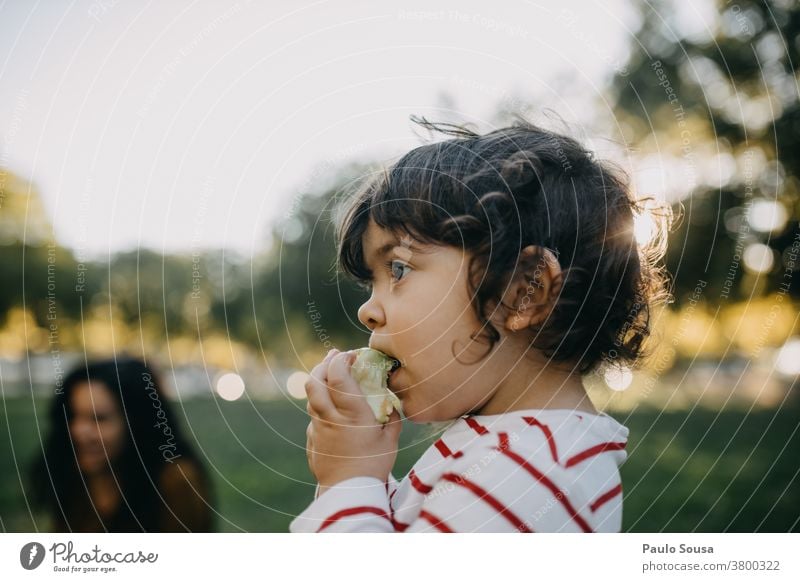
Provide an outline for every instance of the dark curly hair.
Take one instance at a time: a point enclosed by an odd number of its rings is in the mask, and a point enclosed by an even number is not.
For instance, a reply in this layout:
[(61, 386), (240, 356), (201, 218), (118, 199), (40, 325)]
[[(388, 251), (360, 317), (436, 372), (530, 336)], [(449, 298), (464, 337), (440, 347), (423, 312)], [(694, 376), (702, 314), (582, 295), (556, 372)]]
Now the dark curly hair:
[(529, 245), (554, 250), (563, 273), (562, 286), (552, 312), (543, 324), (532, 329), (531, 345), (552, 359), (574, 363), (583, 374), (603, 363), (636, 365), (643, 355), (643, 343), (650, 333), (650, 311), (653, 304), (667, 298), (664, 271), (659, 264), (665, 249), (665, 235), (670, 218), (668, 206), (650, 215), (656, 234), (646, 246), (637, 244), (633, 226), (637, 213), (647, 212), (644, 201), (637, 202), (630, 194), (626, 174), (608, 162), (600, 162), (574, 138), (540, 128), (520, 118), (511, 126), (481, 135), (463, 126), (430, 122), (422, 118), (412, 118), (418, 125), (450, 139), (412, 149), (390, 168), (368, 179), (342, 209), (336, 231), (339, 267), (368, 289), (372, 276), (363, 258), (362, 239), (370, 220), (399, 236), (408, 235), (421, 242), (458, 247), (469, 254), (470, 294), (482, 328), (472, 339), (486, 339), (490, 352), (501, 335), (488, 319), (487, 305), (496, 305), (516, 268), (521, 249)]

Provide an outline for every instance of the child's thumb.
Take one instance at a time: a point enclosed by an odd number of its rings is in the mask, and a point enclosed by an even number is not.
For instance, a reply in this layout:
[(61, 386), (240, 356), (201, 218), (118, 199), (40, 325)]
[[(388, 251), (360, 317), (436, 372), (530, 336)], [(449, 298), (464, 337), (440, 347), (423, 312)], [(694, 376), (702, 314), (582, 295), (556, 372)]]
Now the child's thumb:
[(388, 431), (387, 436), (392, 436), (399, 439), (399, 435), (402, 429), (402, 420), (400, 414), (394, 408), (386, 424), (384, 424), (383, 429), (384, 431)]

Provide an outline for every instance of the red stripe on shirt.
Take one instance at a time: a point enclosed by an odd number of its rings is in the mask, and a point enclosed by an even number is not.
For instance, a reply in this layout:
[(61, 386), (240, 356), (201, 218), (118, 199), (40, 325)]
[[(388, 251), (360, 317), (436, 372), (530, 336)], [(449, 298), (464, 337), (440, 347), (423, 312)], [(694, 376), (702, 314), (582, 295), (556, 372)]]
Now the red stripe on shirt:
[(455, 533), (444, 521), (430, 513), (425, 510), (421, 510), (419, 516), (422, 519), (426, 520), (438, 530), (443, 533)]
[(422, 494), (426, 494), (432, 491), (433, 487), (422, 482), (416, 474), (414, 470), (415, 469), (411, 469), (409, 476), (410, 481), (413, 487)]
[(499, 445), (501, 449), (506, 449), (510, 447), (509, 437), (508, 437), (507, 433), (503, 432), (498, 433), (500, 443)]
[(622, 487), (621, 483), (620, 483), (605, 493), (599, 496), (590, 506), (591, 511), (595, 512), (604, 504), (622, 493)]
[(442, 479), (455, 483), (469, 490), (482, 499), (515, 526), (515, 528), (524, 533), (531, 533), (531, 531), (523, 521), (518, 518), (515, 514), (483, 488), (461, 476), (453, 473), (445, 473), (442, 477)]
[(490, 433), (484, 426), (479, 423), (472, 417), (468, 417), (465, 419), (468, 426), (474, 430), (477, 434), (482, 436)]
[(585, 532), (591, 532), (592, 530), (588, 523), (580, 516), (564, 493), (548, 478), (541, 472), (518, 454), (508, 449), (503, 449), (496, 447), (500, 452), (510, 458), (527, 471), (553, 493), (558, 501), (562, 504), (576, 524)]
[(623, 442), (607, 442), (596, 445), (577, 454), (568, 459), (565, 465), (566, 468), (573, 466), (587, 459), (606, 451), (613, 451), (625, 449), (627, 443)]
[(396, 531), (401, 533), (405, 531), (409, 526), (410, 525), (396, 520), (392, 514), (391, 521), (393, 526)]
[(459, 458), (464, 455), (462, 451), (452, 452), (442, 439), (439, 439), (433, 444), (442, 455), (444, 457), (448, 457)]
[(544, 434), (547, 440), (553, 460), (557, 463), (559, 462), (556, 444), (551, 431), (548, 426), (540, 422), (536, 419), (532, 417), (523, 417), (523, 420), (529, 424), (529, 425), (538, 427)]
[(375, 514), (388, 520), (391, 522), (391, 518), (380, 508), (372, 506), (358, 506), (344, 509), (337, 512), (328, 517), (317, 531), (320, 532), (345, 517), (366, 513), (370, 513)]

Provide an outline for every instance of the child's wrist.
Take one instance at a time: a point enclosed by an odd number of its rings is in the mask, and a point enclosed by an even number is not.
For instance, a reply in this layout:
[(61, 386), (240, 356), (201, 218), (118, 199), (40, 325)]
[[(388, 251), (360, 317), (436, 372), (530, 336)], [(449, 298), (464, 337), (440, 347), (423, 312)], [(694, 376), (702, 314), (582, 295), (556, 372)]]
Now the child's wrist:
[(321, 496), (327, 490), (347, 480), (355, 478), (372, 478), (384, 483), (388, 482), (388, 473), (382, 477), (370, 472), (364, 471), (362, 472), (354, 472), (337, 476), (327, 477), (318, 481), (318, 493), (317, 497)]

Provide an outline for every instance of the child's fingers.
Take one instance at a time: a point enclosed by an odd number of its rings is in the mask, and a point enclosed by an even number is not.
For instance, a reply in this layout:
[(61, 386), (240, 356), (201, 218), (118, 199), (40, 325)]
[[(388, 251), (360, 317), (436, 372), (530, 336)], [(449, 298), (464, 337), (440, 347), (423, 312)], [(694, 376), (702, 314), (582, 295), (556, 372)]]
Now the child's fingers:
[(399, 438), (399, 435), (402, 428), (402, 422), (400, 414), (398, 413), (396, 409), (393, 409), (386, 424), (383, 425), (382, 430), (386, 432), (387, 436), (390, 436), (396, 439)]
[(313, 442), (312, 438), (313, 434), (313, 426), (311, 422), (309, 422), (306, 432), (307, 439), (306, 444), (306, 453), (307, 461), (309, 468), (312, 472), (314, 471), (312, 454), (313, 452)]
[(335, 409), (326, 384), (329, 363), (335, 354), (335, 350), (331, 350), (324, 360), (319, 364), (313, 368), (311, 373), (305, 384), (306, 393), (308, 400), (308, 406), (318, 415), (330, 415)]
[(362, 393), (357, 383), (351, 374), (350, 370), (356, 355), (350, 352), (342, 352), (333, 357), (328, 367), (327, 376), (327, 383), (330, 388), (330, 397), (334, 404), (339, 408), (352, 408), (361, 402), (366, 406)]

